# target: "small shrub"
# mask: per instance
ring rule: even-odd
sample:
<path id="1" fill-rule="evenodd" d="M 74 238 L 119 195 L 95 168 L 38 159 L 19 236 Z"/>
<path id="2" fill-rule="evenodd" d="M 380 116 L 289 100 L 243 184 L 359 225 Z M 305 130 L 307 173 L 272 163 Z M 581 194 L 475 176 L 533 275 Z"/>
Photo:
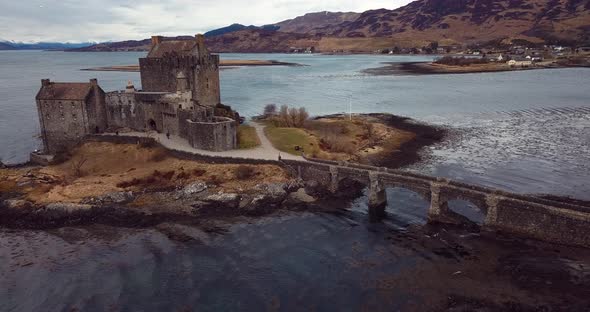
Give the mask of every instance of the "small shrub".
<path id="1" fill-rule="evenodd" d="M 168 157 L 168 151 L 162 148 L 157 148 L 150 157 L 150 161 L 155 162 L 160 162 L 164 160 Z"/>
<path id="2" fill-rule="evenodd" d="M 215 185 L 219 185 L 223 183 L 223 180 L 217 176 L 216 175 L 212 175 L 209 180 L 210 182 L 211 183 Z"/>
<path id="3" fill-rule="evenodd" d="M 54 165 L 58 165 L 63 163 L 71 159 L 72 155 L 69 151 L 60 151 L 55 154 L 51 164 Z"/>
<path id="4" fill-rule="evenodd" d="M 152 148 L 156 147 L 156 142 L 154 140 L 150 139 L 144 139 L 140 141 L 139 146 L 143 148 Z"/>
<path id="5" fill-rule="evenodd" d="M 190 178 L 190 173 L 183 171 L 179 172 L 176 178 L 178 179 L 182 179 L 182 180 Z"/>
<path id="6" fill-rule="evenodd" d="M 244 165 L 239 165 L 235 170 L 235 175 L 237 179 L 241 180 L 245 180 L 250 178 L 253 176 L 254 176 L 255 171 L 253 167 Z"/>
<path id="7" fill-rule="evenodd" d="M 175 173 L 175 171 L 170 171 L 163 173 L 161 176 L 162 179 L 167 180 L 171 180 Z"/>
<path id="8" fill-rule="evenodd" d="M 192 175 L 196 177 L 200 177 L 204 175 L 206 172 L 206 170 L 197 168 L 197 169 L 192 170 Z"/>
<path id="9" fill-rule="evenodd" d="M 74 176 L 78 177 L 82 177 L 84 174 L 84 172 L 82 170 L 83 165 L 87 162 L 87 159 L 83 157 L 80 157 L 72 161 L 71 165 L 73 172 Z"/>
<path id="10" fill-rule="evenodd" d="M 345 137 L 341 136 L 331 135 L 333 136 L 328 136 L 322 139 L 322 144 L 328 149 L 333 152 L 340 153 L 346 153 L 351 154 L 356 151 L 356 146 Z"/>

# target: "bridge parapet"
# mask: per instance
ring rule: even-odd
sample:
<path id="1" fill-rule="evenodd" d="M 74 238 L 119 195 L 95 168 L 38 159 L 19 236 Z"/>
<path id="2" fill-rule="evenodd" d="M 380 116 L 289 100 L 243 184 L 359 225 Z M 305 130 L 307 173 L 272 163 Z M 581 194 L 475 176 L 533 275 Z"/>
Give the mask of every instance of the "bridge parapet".
<path id="1" fill-rule="evenodd" d="M 396 187 L 408 189 L 422 195 L 430 203 L 428 218 L 430 222 L 453 222 L 453 212 L 448 208 L 448 203 L 453 200 L 462 200 L 470 202 L 479 208 L 485 216 L 483 227 L 488 230 L 497 230 L 524 235 L 535 238 L 560 243 L 590 247 L 590 206 L 553 200 L 530 195 L 518 194 L 465 183 L 443 178 L 427 176 L 419 173 L 363 165 L 306 158 L 307 162 L 289 161 L 302 172 L 311 171 L 303 175 L 311 179 L 321 179 L 323 171 L 329 178 L 324 180 L 334 191 L 342 179 L 352 179 L 368 186 L 370 215 L 384 215 L 386 203 L 385 188 Z"/>

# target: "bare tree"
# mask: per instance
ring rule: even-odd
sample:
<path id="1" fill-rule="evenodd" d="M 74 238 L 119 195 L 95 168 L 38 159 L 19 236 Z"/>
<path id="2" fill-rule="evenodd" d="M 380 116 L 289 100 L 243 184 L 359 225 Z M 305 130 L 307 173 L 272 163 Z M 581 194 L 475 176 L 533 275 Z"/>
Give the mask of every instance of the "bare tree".
<path id="1" fill-rule="evenodd" d="M 264 108 L 264 116 L 266 117 L 273 116 L 277 114 L 277 108 L 276 104 L 267 104 Z"/>
<path id="2" fill-rule="evenodd" d="M 289 121 L 289 109 L 287 105 L 283 105 L 280 107 L 279 116 L 279 125 L 283 127 L 288 127 Z"/>
<path id="3" fill-rule="evenodd" d="M 75 176 L 78 177 L 82 177 L 83 175 L 83 173 L 82 168 L 87 161 L 87 158 L 86 158 L 82 156 L 78 158 L 73 160 L 72 161 L 72 165 L 71 165 Z"/>
<path id="4" fill-rule="evenodd" d="M 306 107 L 300 107 L 298 111 L 297 126 L 302 128 L 309 117 L 309 115 L 305 108 Z"/>

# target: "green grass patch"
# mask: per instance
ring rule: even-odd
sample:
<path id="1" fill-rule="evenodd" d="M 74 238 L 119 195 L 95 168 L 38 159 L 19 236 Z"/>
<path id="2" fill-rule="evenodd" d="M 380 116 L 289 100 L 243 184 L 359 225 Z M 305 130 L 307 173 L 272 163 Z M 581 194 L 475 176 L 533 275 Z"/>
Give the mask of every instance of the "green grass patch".
<path id="1" fill-rule="evenodd" d="M 249 149 L 254 148 L 260 145 L 260 140 L 258 136 L 254 127 L 246 125 L 240 125 L 237 130 L 237 134 L 238 146 L 239 149 Z"/>
<path id="2" fill-rule="evenodd" d="M 294 147 L 298 146 L 302 148 L 306 155 L 311 155 L 316 154 L 319 150 L 319 145 L 316 138 L 303 129 L 295 128 L 282 128 L 270 126 L 265 127 L 265 134 L 274 147 L 281 151 L 295 155 L 301 155 L 301 151 L 296 151 Z"/>

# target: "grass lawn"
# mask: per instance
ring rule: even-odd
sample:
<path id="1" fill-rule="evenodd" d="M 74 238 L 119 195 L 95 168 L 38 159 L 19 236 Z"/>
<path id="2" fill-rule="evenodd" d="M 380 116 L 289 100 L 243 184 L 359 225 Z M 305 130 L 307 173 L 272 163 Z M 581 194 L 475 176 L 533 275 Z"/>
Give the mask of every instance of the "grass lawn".
<path id="1" fill-rule="evenodd" d="M 296 151 L 294 147 L 300 146 L 307 155 L 312 155 L 318 151 L 319 151 L 319 145 L 317 139 L 306 131 L 298 128 L 283 128 L 271 126 L 270 125 L 265 128 L 265 134 L 274 147 L 281 151 L 295 155 L 301 155 L 301 151 Z"/>
<path id="2" fill-rule="evenodd" d="M 238 149 L 247 149 L 254 148 L 260 145 L 260 140 L 258 136 L 254 127 L 246 125 L 240 125 L 237 131 Z"/>

